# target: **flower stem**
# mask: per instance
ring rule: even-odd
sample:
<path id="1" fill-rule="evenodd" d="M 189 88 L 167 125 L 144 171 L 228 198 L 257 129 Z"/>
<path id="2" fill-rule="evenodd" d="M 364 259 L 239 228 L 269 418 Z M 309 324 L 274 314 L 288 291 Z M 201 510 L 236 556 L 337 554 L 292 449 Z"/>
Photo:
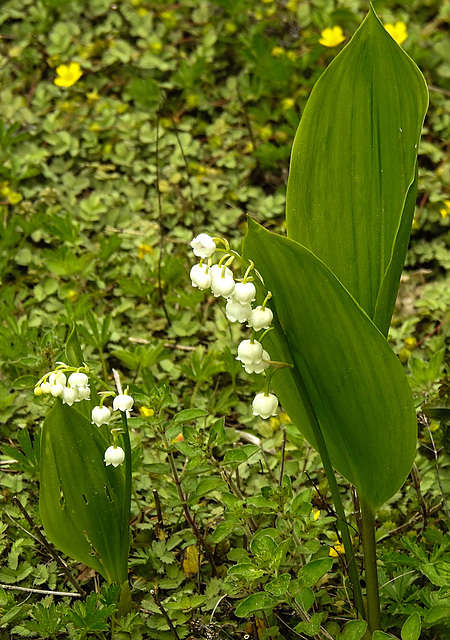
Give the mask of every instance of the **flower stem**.
<path id="1" fill-rule="evenodd" d="M 381 620 L 377 568 L 376 546 L 375 537 L 374 512 L 361 496 L 360 498 L 362 533 L 362 542 L 364 554 L 367 607 L 369 631 L 372 633 L 376 630 L 381 629 Z"/>
<path id="2" fill-rule="evenodd" d="M 132 458 L 130 440 L 126 414 L 126 411 L 121 411 L 123 430 L 122 436 L 125 455 L 124 467 L 125 471 L 125 480 L 122 513 L 121 557 L 123 562 L 123 578 L 121 581 L 122 585 L 127 580 L 128 574 L 128 558 L 130 543 L 130 521 L 132 478 Z"/>

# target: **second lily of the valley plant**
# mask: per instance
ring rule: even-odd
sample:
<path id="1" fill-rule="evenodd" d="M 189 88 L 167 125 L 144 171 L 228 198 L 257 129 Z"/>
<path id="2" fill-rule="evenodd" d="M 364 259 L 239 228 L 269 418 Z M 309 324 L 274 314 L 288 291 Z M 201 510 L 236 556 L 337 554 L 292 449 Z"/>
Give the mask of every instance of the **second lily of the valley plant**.
<path id="1" fill-rule="evenodd" d="M 357 609 L 368 622 L 369 634 L 381 628 L 374 531 L 375 512 L 398 491 L 408 475 L 414 460 L 417 429 L 413 400 L 402 365 L 389 346 L 387 335 L 405 258 L 414 211 L 417 186 L 417 150 L 428 101 L 426 82 L 416 65 L 386 31 L 372 9 L 351 40 L 318 80 L 305 108 L 293 146 L 287 194 L 287 238 L 269 232 L 250 219 L 244 246 L 244 258 L 253 262 L 273 296 L 274 329 L 263 339 L 272 359 L 294 365 L 279 372 L 271 382 L 278 397 L 297 428 L 321 455 L 338 517 Z M 364 606 L 354 554 L 334 470 L 339 472 L 356 487 L 361 507 L 367 607 Z M 258 291 L 261 301 L 266 292 Z"/>

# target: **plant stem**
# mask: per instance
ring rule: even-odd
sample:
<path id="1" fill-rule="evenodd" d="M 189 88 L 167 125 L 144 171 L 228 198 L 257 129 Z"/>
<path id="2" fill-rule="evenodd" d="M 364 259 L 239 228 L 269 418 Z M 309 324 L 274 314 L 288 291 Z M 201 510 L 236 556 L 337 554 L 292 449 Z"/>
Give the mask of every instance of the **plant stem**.
<path id="1" fill-rule="evenodd" d="M 367 604 L 368 620 L 369 630 L 372 634 L 375 630 L 381 629 L 381 620 L 378 581 L 374 518 L 374 513 L 363 497 L 360 497 L 362 532 L 362 542 L 364 554 Z"/>
<path id="2" fill-rule="evenodd" d="M 294 379 L 303 401 L 304 406 L 311 424 L 316 442 L 318 452 L 321 457 L 338 519 L 337 524 L 344 545 L 348 574 L 352 585 L 355 604 L 359 614 L 364 620 L 366 617 L 358 571 L 356 565 L 352 543 L 341 497 L 334 471 L 319 421 L 302 379 L 293 368 Z"/>
<path id="3" fill-rule="evenodd" d="M 130 441 L 126 413 L 125 411 L 121 411 L 123 430 L 122 437 L 125 455 L 125 478 L 124 495 L 122 513 L 121 553 L 124 564 L 123 571 L 123 578 L 122 583 L 128 580 L 128 558 L 130 543 L 130 515 L 131 505 L 132 483 L 132 458 Z"/>

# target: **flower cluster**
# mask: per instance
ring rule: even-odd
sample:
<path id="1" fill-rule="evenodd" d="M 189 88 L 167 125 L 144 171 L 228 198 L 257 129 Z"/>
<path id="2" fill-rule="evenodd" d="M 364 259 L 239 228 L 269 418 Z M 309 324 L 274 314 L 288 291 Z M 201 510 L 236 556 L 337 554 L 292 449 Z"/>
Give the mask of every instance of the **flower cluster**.
<path id="1" fill-rule="evenodd" d="M 116 438 L 116 432 L 121 429 L 111 429 L 114 440 L 113 445 L 106 450 L 104 456 L 104 461 L 107 466 L 111 465 L 116 467 L 123 463 L 125 459 L 125 453 L 123 449 L 117 445 Z M 104 424 L 108 424 L 112 416 L 112 411 L 103 404 L 105 397 L 112 394 L 108 392 L 102 394 L 100 405 L 96 406 L 92 409 L 91 416 L 92 423 L 99 427 Z M 113 400 L 113 411 L 119 411 L 124 412 L 129 411 L 133 408 L 134 398 L 126 393 L 115 396 Z"/>
<path id="2" fill-rule="evenodd" d="M 259 340 L 263 339 L 273 320 L 273 313 L 266 305 L 271 296 L 269 291 L 262 305 L 252 308 L 252 304 L 256 298 L 256 288 L 252 280 L 251 273 L 255 268 L 251 261 L 242 278 L 236 281 L 230 266 L 237 257 L 242 263 L 242 258 L 235 252 L 230 250 L 228 242 L 224 239 L 211 237 L 207 234 L 201 233 L 192 240 L 190 244 L 195 255 L 200 258 L 200 262 L 192 267 L 190 274 L 192 285 L 202 290 L 209 289 L 215 297 L 221 296 L 226 299 L 225 313 L 230 322 L 247 323 L 247 327 L 252 328 L 252 335 L 250 339 L 243 340 L 238 347 L 236 359 L 241 362 L 246 372 L 260 374 L 270 367 L 271 363 L 270 355 L 263 347 L 260 341 L 255 339 L 255 334 L 264 329 L 265 331 Z M 278 400 L 273 394 L 269 394 L 268 389 L 263 393 L 257 394 L 252 404 L 253 414 L 265 418 L 275 415 L 278 405 Z M 217 264 L 212 264 L 212 257 L 217 250 L 225 253 Z M 225 244 L 225 249 L 218 249 L 216 242 Z"/>
<path id="3" fill-rule="evenodd" d="M 70 367 L 62 362 L 57 362 L 57 369 L 44 375 L 35 386 L 34 393 L 37 397 L 46 394 L 50 394 L 54 397 L 60 397 L 63 403 L 70 406 L 77 402 L 84 400 L 89 400 L 90 396 L 89 378 L 87 374 L 89 371 L 87 366 L 76 368 Z"/>

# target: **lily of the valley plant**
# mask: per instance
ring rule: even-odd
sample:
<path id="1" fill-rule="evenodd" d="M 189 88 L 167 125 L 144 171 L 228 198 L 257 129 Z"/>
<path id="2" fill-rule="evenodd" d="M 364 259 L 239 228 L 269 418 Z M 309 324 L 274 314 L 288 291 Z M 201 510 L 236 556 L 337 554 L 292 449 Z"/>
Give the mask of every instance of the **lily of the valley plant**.
<path id="1" fill-rule="evenodd" d="M 375 512 L 399 490 L 413 465 L 416 445 L 416 419 L 412 396 L 402 365 L 389 346 L 387 337 L 414 214 L 417 185 L 417 150 L 428 101 L 427 87 L 420 70 L 389 34 L 372 9 L 361 26 L 317 82 L 304 111 L 293 146 L 287 194 L 287 238 L 269 232 L 250 219 L 244 244 L 243 259 L 252 261 L 272 294 L 273 329 L 263 340 L 272 360 L 293 364 L 279 371 L 272 382 L 275 393 L 296 427 L 321 455 L 335 506 L 358 614 L 369 622 L 365 639 L 381 627 L 377 577 L 374 528 Z M 364 603 L 354 554 L 334 470 L 340 473 L 355 486 L 361 507 L 367 607 Z M 257 282 L 257 302 L 266 295 Z M 264 410 L 270 416 L 271 406 L 266 397 Z M 206 279 L 208 269 L 203 262 L 201 277 Z"/>

